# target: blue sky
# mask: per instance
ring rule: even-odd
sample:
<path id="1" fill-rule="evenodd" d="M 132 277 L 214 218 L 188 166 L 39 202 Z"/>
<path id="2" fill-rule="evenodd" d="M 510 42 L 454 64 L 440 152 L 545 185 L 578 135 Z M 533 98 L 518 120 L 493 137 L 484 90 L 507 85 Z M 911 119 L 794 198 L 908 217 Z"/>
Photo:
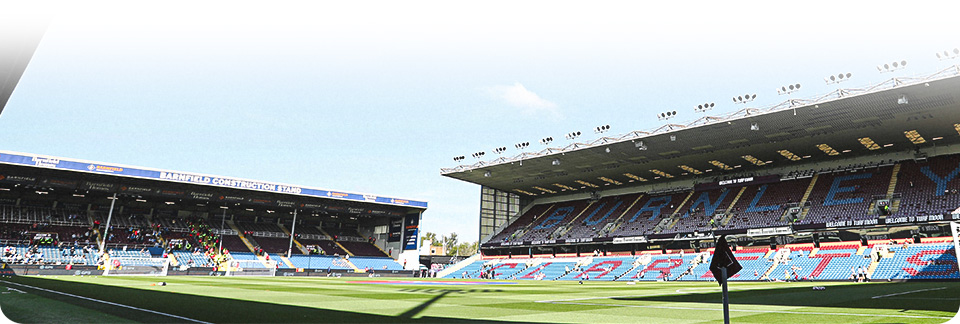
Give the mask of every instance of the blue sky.
<path id="1" fill-rule="evenodd" d="M 0 149 L 287 183 L 429 201 L 422 230 L 444 234 L 456 231 L 462 239 L 477 240 L 480 187 L 439 176 L 439 168 L 456 166 L 451 157 L 469 154 L 506 145 L 511 156 L 517 143 L 553 136 L 558 146 L 567 144 L 562 135 L 579 129 L 590 141 L 593 127 L 610 124 L 612 134 L 651 129 L 663 124 L 653 116 L 664 111 L 678 110 L 678 123 L 700 118 L 692 109 L 703 102 L 717 102 L 711 116 L 739 110 L 730 97 L 755 92 L 759 98 L 748 106 L 765 107 L 790 98 L 808 98 L 837 89 L 822 80 L 827 75 L 850 72 L 855 76 L 842 87 L 863 87 L 892 77 L 929 74 L 960 60 L 938 61 L 933 53 L 960 47 L 955 16 L 958 4 L 887 4 L 872 2 L 682 2 L 652 6 L 639 2 L 478 1 L 323 3 L 175 2 L 159 7 L 121 2 L 69 4 L 33 12 L 52 20 L 46 34 L 0 119 Z M 894 73 L 878 73 L 876 65 L 907 59 L 909 67 Z M 788 96 L 778 96 L 774 89 L 799 82 L 803 90 Z"/>

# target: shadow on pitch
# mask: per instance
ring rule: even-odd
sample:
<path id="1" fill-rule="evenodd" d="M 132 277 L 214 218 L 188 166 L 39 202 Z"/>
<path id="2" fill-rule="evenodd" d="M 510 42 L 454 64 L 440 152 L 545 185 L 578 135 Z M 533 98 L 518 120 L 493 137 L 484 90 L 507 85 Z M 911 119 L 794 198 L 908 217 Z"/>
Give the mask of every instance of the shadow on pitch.
<path id="1" fill-rule="evenodd" d="M 462 294 L 487 293 L 492 292 L 503 292 L 503 289 L 460 289 L 426 288 L 407 288 L 398 290 L 401 292 L 424 293 L 436 293 L 447 294 L 451 293 Z"/>
<path id="2" fill-rule="evenodd" d="M 22 284 L 86 297 L 185 317 L 199 321 L 219 323 L 273 323 L 277 322 L 348 323 L 468 323 L 491 322 L 490 320 L 478 320 L 438 317 L 428 317 L 412 318 L 448 294 L 457 293 L 455 289 L 444 292 L 397 316 L 390 316 L 308 307 L 295 306 L 233 299 L 182 294 L 176 293 L 46 279 L 37 277 L 20 276 L 3 280 Z M 34 294 L 138 322 L 149 323 L 188 323 L 192 321 L 82 299 L 18 286 L 16 288 Z M 235 298 L 246 298 L 241 293 Z M 38 309 L 38 312 L 55 311 Z"/>
<path id="3" fill-rule="evenodd" d="M 803 307 L 828 307 L 851 308 L 942 311 L 954 313 L 960 306 L 960 300 L 940 298 L 941 297 L 955 295 L 960 288 L 960 284 L 953 282 L 909 282 L 905 283 L 882 283 L 838 285 L 826 286 L 826 290 L 816 291 L 809 287 L 796 287 L 746 290 L 731 290 L 729 294 L 730 305 L 769 305 Z M 722 304 L 722 292 L 716 291 L 658 296 L 636 297 L 618 297 L 610 299 L 620 301 L 633 301 L 703 303 Z M 877 298 L 872 297 L 940 287 L 948 287 L 944 289 Z M 736 281 L 731 286 L 736 289 Z"/>

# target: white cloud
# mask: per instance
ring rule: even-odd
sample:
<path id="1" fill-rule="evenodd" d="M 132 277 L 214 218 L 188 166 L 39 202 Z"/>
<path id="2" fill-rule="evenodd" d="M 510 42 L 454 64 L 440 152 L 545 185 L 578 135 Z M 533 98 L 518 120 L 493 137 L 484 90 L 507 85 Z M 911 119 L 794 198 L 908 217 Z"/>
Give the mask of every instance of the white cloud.
<path id="1" fill-rule="evenodd" d="M 526 115 L 533 115 L 544 116 L 555 118 L 561 117 L 557 104 L 542 98 L 540 96 L 524 87 L 521 83 L 517 82 L 511 86 L 494 86 L 487 89 L 492 96 L 503 101 L 512 107 L 519 108 L 522 113 Z"/>

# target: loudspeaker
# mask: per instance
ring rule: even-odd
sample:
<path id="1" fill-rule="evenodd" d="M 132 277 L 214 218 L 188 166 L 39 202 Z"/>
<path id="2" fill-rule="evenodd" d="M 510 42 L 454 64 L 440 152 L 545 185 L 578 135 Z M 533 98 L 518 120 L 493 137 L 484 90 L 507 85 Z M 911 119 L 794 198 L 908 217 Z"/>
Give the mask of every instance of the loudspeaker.
<path id="1" fill-rule="evenodd" d="M 921 243 L 921 239 L 918 235 L 914 235 L 913 237 L 914 243 Z"/>
<path id="2" fill-rule="evenodd" d="M 861 238 L 860 241 L 862 246 L 867 246 L 868 244 L 867 239 L 865 238 Z"/>
<path id="3" fill-rule="evenodd" d="M 819 235 L 818 233 L 814 233 L 813 236 L 813 243 L 815 248 L 819 248 L 820 246 Z"/>

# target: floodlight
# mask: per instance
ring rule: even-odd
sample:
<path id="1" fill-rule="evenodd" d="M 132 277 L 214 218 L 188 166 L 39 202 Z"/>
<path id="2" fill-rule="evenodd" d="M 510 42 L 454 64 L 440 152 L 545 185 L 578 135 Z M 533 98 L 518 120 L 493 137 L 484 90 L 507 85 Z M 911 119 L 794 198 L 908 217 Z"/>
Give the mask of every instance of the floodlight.
<path id="1" fill-rule="evenodd" d="M 881 66 L 877 66 L 878 70 L 882 73 L 887 72 L 892 72 L 902 68 L 905 68 L 907 64 L 907 60 L 902 60 L 898 62 L 896 61 L 895 61 L 891 63 L 886 63 Z"/>
<path id="2" fill-rule="evenodd" d="M 852 77 L 852 73 L 847 72 L 849 73 L 840 73 L 836 75 L 831 75 L 828 77 L 824 78 L 824 80 L 827 84 L 836 83 L 842 82 L 847 80 Z M 878 65 L 878 69 L 882 70 Z"/>
<path id="3" fill-rule="evenodd" d="M 952 53 L 952 55 L 950 50 L 944 50 L 942 54 L 942 55 L 938 52 L 936 55 L 938 59 L 943 60 L 949 59 L 953 59 L 957 58 L 960 53 L 960 48 L 953 48 Z M 904 65 L 906 64 L 901 64 Z"/>

